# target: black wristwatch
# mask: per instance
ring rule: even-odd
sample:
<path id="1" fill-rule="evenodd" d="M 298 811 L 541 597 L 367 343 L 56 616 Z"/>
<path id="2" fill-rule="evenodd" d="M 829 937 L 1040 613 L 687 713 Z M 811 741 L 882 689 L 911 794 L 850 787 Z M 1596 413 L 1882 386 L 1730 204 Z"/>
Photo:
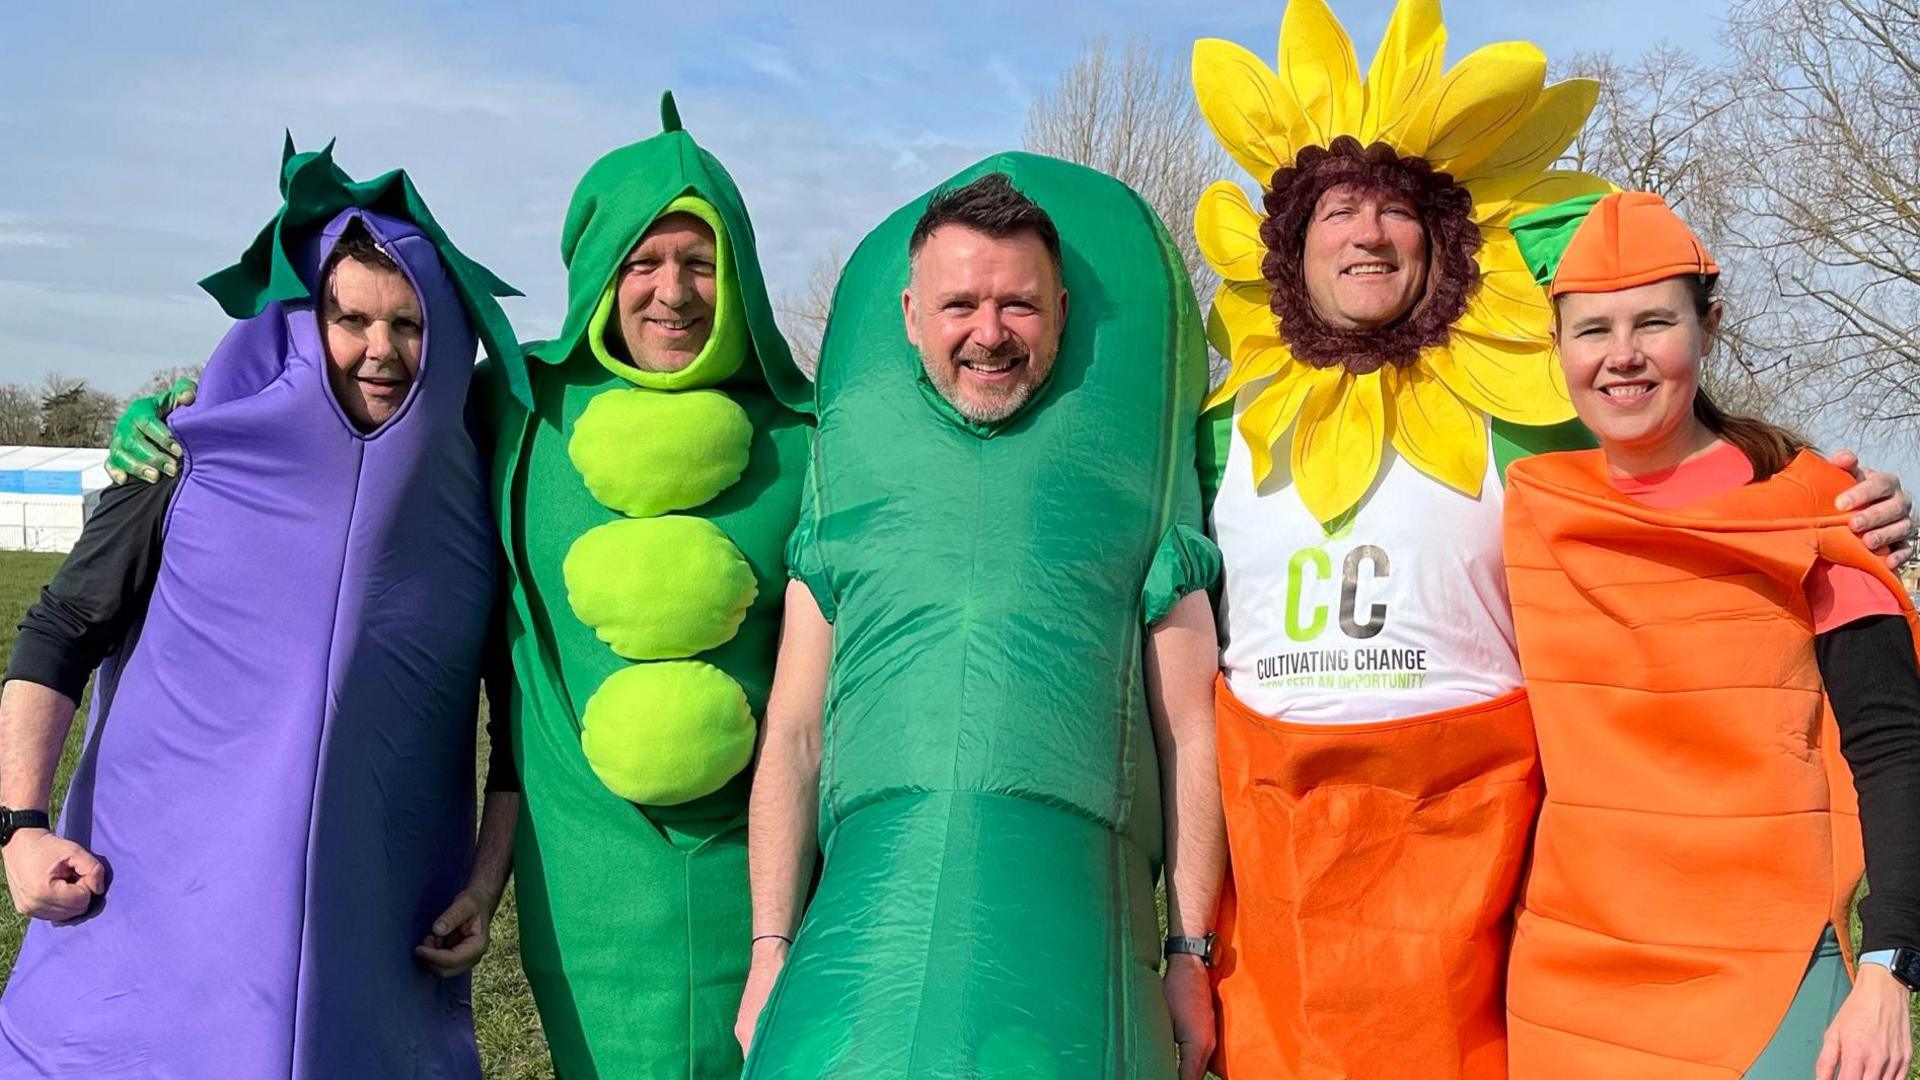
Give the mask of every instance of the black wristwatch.
<path id="1" fill-rule="evenodd" d="M 50 820 L 46 811 L 34 810 L 15 810 L 0 805 L 0 847 L 4 847 L 11 839 L 17 830 L 25 828 L 50 829 Z"/>
<path id="2" fill-rule="evenodd" d="M 1213 952 L 1216 934 L 1210 932 L 1202 936 L 1170 936 L 1165 941 L 1163 954 L 1166 958 L 1176 954 L 1185 954 L 1197 956 L 1205 967 L 1212 968 L 1214 959 Z"/>
<path id="3" fill-rule="evenodd" d="M 1895 978 L 1910 990 L 1920 990 L 1920 950 L 1902 947 L 1895 950 L 1889 967 Z"/>

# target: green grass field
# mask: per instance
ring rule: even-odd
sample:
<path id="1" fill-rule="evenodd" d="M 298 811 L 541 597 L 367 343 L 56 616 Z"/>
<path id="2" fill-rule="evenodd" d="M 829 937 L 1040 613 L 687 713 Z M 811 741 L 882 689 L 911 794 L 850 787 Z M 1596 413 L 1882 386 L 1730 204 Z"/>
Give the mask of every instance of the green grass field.
<path id="1" fill-rule="evenodd" d="M 539 1020 L 519 963 L 515 898 L 511 886 L 492 925 L 492 945 L 473 975 L 473 1004 L 484 1075 L 500 1080 L 549 1080 L 553 1077 Z M 62 556 L 0 551 L 0 658 L 10 655 L 16 624 L 43 584 L 59 566 Z M 25 924 L 8 903 L 0 905 L 0 981 L 4 980 L 18 951 Z M 79 751 L 81 723 L 77 720 L 64 751 L 56 779 L 53 806 L 59 806 Z M 479 763 L 486 762 L 485 729 L 482 723 Z M 1909 1077 L 1920 1080 L 1920 1064 L 1916 1064 Z M 1920 1001 L 1915 1002 L 1915 1017 L 1920 1023 Z"/>

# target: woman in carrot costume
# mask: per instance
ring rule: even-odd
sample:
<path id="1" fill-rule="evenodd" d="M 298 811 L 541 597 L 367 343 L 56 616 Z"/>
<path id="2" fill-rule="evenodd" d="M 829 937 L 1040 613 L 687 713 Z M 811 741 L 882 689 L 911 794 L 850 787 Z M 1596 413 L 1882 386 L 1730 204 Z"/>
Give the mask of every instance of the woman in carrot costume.
<path id="1" fill-rule="evenodd" d="M 1657 195 L 1627 192 L 1572 199 L 1514 219 L 1513 236 L 1555 305 L 1555 338 L 1574 406 L 1601 449 L 1541 455 L 1511 466 L 1505 515 L 1505 549 L 1520 657 L 1535 717 L 1546 792 L 1517 923 L 1508 990 L 1509 1052 L 1513 1077 L 1905 1078 L 1911 1051 L 1908 1003 L 1920 966 L 1920 666 L 1916 665 L 1913 606 L 1895 579 L 1828 508 L 1850 479 L 1779 427 L 1721 413 L 1699 388 L 1699 370 L 1723 316 L 1712 290 L 1719 266 Z M 1864 951 L 1850 981 L 1846 915 L 1863 866 L 1873 893 L 1861 906 Z"/>

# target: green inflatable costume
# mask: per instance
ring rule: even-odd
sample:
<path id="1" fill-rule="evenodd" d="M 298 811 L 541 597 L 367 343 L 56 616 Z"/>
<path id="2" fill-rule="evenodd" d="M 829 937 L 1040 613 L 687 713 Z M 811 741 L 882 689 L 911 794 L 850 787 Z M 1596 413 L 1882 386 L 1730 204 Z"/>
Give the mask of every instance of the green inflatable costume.
<path id="1" fill-rule="evenodd" d="M 1218 554 L 1201 532 L 1192 432 L 1208 375 L 1197 309 L 1181 261 L 1150 206 L 1120 182 L 1075 164 L 1008 153 L 979 163 L 948 182 L 956 186 L 998 170 L 1052 215 L 1062 239 L 1069 315 L 1051 378 L 1018 414 L 993 426 L 965 421 L 933 388 L 903 330 L 899 299 L 908 277 L 907 243 L 927 196 L 891 215 L 854 253 L 836 293 L 817 383 L 820 424 L 806 513 L 788 559 L 835 627 L 819 775 L 823 877 L 758 1027 L 746 1076 L 768 1078 L 1172 1077 L 1175 1051 L 1159 985 L 1154 885 L 1163 844 L 1158 769 L 1142 682 L 1144 632 L 1186 592 L 1208 588 L 1218 572 Z"/>
<path id="2" fill-rule="evenodd" d="M 637 1080 L 697 1080 L 737 1076 L 741 1057 L 731 1031 L 747 967 L 750 929 L 745 850 L 746 768 L 770 684 L 786 576 L 784 548 L 798 516 L 809 436 L 810 389 L 774 324 L 744 203 L 723 166 L 682 130 L 670 97 L 663 100 L 663 134 L 610 152 L 587 171 L 571 201 L 561 241 L 569 279 L 569 309 L 559 337 L 530 347 L 533 409 L 524 408 L 502 380 L 490 380 L 487 402 L 494 437 L 493 494 L 512 585 L 507 631 L 515 676 L 511 721 L 524 795 L 515 851 L 523 959 L 559 1075 Z M 710 343 L 685 370 L 646 373 L 617 358 L 616 274 L 627 253 L 659 216 L 691 213 L 715 232 L 717 292 Z"/>

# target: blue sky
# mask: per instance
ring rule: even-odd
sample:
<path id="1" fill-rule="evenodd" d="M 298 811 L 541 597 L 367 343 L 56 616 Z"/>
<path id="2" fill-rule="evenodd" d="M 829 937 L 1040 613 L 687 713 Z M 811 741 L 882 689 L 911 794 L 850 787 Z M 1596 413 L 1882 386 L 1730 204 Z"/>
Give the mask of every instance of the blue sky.
<path id="1" fill-rule="evenodd" d="M 227 0 L 164 5 L 110 2 L 9 6 L 0 47 L 0 379 L 28 382 L 57 369 L 124 394 L 157 368 L 201 359 L 224 329 L 224 318 L 193 282 L 232 260 L 274 210 L 282 129 L 306 149 L 338 137 L 337 160 L 358 178 L 404 165 L 459 244 L 528 294 L 508 307 L 523 337 L 549 334 L 564 309 L 557 234 L 573 183 L 600 153 L 658 130 L 658 93 L 672 87 L 689 129 L 728 164 L 751 207 L 771 288 L 796 291 L 821 253 L 847 251 L 892 209 L 984 153 L 1019 145 L 1031 97 L 1049 88 L 1088 37 L 1144 32 L 1183 54 L 1196 36 L 1228 37 L 1270 55 L 1283 5 L 996 1 L 924 7 L 884 3 L 462 4 L 425 0 L 388 6 L 287 6 Z M 1657 25 L 1672 42 L 1713 51 L 1718 6 L 1641 0 L 1564 4 L 1457 1 L 1448 5 L 1451 56 L 1506 37 L 1536 40 L 1553 56 L 1589 48 L 1639 51 L 1627 28 Z M 1334 0 L 1364 56 L 1370 55 L 1392 7 L 1386 0 Z"/>
<path id="2" fill-rule="evenodd" d="M 658 131 L 658 94 L 673 88 L 688 129 L 729 166 L 751 208 L 769 283 L 776 295 L 799 289 L 822 254 L 847 251 L 890 211 L 979 156 L 1019 144 L 1031 99 L 1050 88 L 1087 39 L 1144 33 L 1181 54 L 1197 36 L 1225 37 L 1271 56 L 1284 3 L 1177 3 L 1142 0 L 983 0 L 933 6 L 835 0 L 792 6 L 725 0 L 530 5 L 413 0 L 384 8 L 219 1 L 159 5 L 106 0 L 97 3 L 12 5 L 0 30 L 0 339 L 0 381 L 35 382 L 49 370 L 87 377 L 111 392 L 128 393 L 154 369 L 202 360 L 227 323 L 194 281 L 231 261 L 277 207 L 276 175 L 283 128 L 305 149 L 338 137 L 337 160 L 358 178 L 405 166 L 457 243 L 528 294 L 507 307 L 523 337 L 549 334 L 565 308 L 557 232 L 574 182 L 600 153 Z M 1722 4 L 1692 0 L 1454 0 L 1446 5 L 1450 60 L 1492 40 L 1531 39 L 1554 58 L 1594 49 L 1634 57 L 1657 39 L 1716 56 Z M 1392 10 L 1391 0 L 1331 0 L 1367 62 Z M 1919 481 L 1909 452 L 1875 452 Z"/>

